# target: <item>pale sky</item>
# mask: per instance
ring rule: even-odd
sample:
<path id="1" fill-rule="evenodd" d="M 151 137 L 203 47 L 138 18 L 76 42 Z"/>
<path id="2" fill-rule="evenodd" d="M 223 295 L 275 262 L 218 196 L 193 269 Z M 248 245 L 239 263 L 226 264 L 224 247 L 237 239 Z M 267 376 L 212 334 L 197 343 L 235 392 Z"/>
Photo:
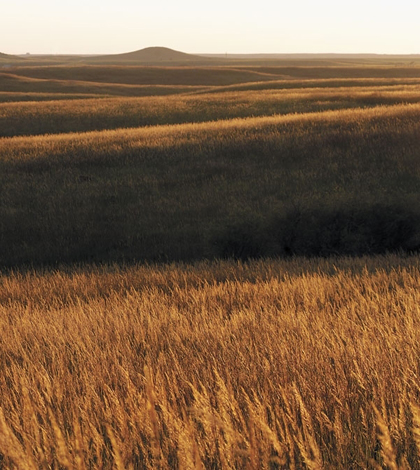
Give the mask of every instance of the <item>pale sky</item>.
<path id="1" fill-rule="evenodd" d="M 353 0 L 349 2 L 326 0 L 248 1 L 213 0 L 206 2 L 187 0 L 150 0 L 146 1 L 122 0 L 73 0 L 68 2 L 48 0 L 0 0 L 0 52 L 11 54 L 37 53 L 54 54 L 110 54 L 128 52 L 152 46 L 163 46 L 190 53 L 363 53 L 420 54 L 420 0 Z"/>

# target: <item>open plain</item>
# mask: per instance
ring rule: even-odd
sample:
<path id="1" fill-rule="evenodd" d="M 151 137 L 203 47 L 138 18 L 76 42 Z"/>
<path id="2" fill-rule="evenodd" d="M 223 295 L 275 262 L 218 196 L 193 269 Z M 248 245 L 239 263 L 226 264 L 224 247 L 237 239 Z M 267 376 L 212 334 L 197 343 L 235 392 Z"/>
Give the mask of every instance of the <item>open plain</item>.
<path id="1" fill-rule="evenodd" d="M 254 59 L 193 58 L 160 50 L 145 54 L 83 58 L 44 57 L 25 59 L 0 56 L 0 468 L 137 469 L 293 469 L 420 468 L 420 258 L 420 60 L 407 58 L 345 57 Z"/>

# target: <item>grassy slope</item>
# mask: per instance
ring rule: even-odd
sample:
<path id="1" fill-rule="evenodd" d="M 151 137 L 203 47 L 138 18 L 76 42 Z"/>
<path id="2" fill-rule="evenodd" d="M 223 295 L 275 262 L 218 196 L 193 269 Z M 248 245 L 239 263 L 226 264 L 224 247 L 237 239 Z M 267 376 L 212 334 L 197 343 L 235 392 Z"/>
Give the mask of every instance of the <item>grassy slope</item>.
<path id="1" fill-rule="evenodd" d="M 73 95 L 65 102 L 58 100 L 51 102 L 11 103 L 0 106 L 0 136 L 28 135 L 73 132 L 84 132 L 94 130 L 186 123 L 269 115 L 311 112 L 340 109 L 420 102 L 420 84 L 402 85 L 387 86 L 315 88 L 226 91 L 220 93 L 202 94 L 188 94 L 160 97 L 128 98 L 85 98 L 81 100 L 70 99 Z"/>
<path id="2" fill-rule="evenodd" d="M 31 102 L 54 101 L 75 100 L 90 99 L 94 98 L 99 99 L 110 96 L 109 95 L 103 94 L 85 93 L 87 94 L 79 93 L 47 92 L 4 91 L 0 91 L 0 103 L 10 103 Z M 14 134 L 20 132 L 21 127 L 14 126 Z M 3 114 L 5 111 L 5 107 L 0 110 Z"/>
<path id="3" fill-rule="evenodd" d="M 219 86 L 245 82 L 281 79 L 283 76 L 275 71 L 273 73 L 245 68 L 239 69 L 232 67 L 187 67 L 127 66 L 75 66 L 23 67 L 16 67 L 10 71 L 25 78 L 56 80 L 66 80 L 70 79 L 80 81 L 135 85 L 195 85 L 208 86 L 215 85 Z"/>
<path id="4" fill-rule="evenodd" d="M 199 91 L 209 87 L 186 85 L 143 85 L 120 83 L 104 83 L 92 81 L 71 80 L 67 78 L 63 80 L 53 79 L 40 79 L 25 77 L 13 73 L 0 73 L 0 88 L 2 92 L 17 93 L 21 92 L 30 93 L 60 93 L 69 95 L 74 94 L 90 94 L 120 96 L 139 96 L 166 95 L 187 92 Z"/>
<path id="5" fill-rule="evenodd" d="M 297 90 L 303 88 L 353 88 L 358 87 L 367 89 L 371 87 L 395 87 L 416 85 L 420 84 L 420 79 L 416 78 L 364 78 L 360 79 L 348 78 L 320 78 L 316 79 L 289 79 L 254 82 L 248 82 L 226 86 L 220 86 L 210 89 L 202 91 L 202 93 L 218 93 L 226 91 L 245 91 L 289 89 L 293 89 Z"/>
<path id="6" fill-rule="evenodd" d="M 57 133 L 57 136 L 1 139 L 0 263 L 4 265 L 88 260 L 170 260 L 232 255 L 243 258 L 262 255 L 358 253 L 400 249 L 417 249 L 419 193 L 418 107 L 404 104 L 418 101 L 418 68 L 386 65 L 307 66 L 293 66 L 158 67 L 90 66 L 85 65 L 16 67 L 0 76 L 0 89 L 8 100 L 17 93 L 65 93 L 68 100 L 27 103 L 5 103 L 0 106 L 1 135 Z M 131 94 L 170 94 L 165 97 L 122 98 Z M 76 93 L 86 94 L 86 100 L 73 100 Z M 153 126 L 125 131 L 119 127 Z M 350 109 L 359 107 L 378 107 L 373 111 Z M 290 113 L 319 112 L 298 117 Z M 116 129 L 87 134 L 83 131 Z M 181 126 L 160 126 L 180 122 Z"/>
<path id="7" fill-rule="evenodd" d="M 253 81 L 278 80 L 283 78 L 296 79 L 361 79 L 376 78 L 380 79 L 411 78 L 420 78 L 420 66 L 414 66 L 353 66 L 275 66 L 271 67 L 253 66 L 183 66 L 179 67 L 145 66 L 128 66 L 110 65 L 106 66 L 74 65 L 72 66 L 47 66 L 43 67 L 29 66 L 15 67 L 12 72 L 25 77 L 63 80 L 71 78 L 75 80 L 116 83 L 139 84 L 204 85 L 223 85 Z"/>
<path id="8" fill-rule="evenodd" d="M 1 264 L 90 260 L 175 259 L 193 259 L 205 256 L 252 256 L 293 253 L 312 254 L 375 252 L 397 248 L 414 249 L 418 247 L 418 220 L 420 168 L 418 155 L 420 105 L 402 105 L 363 110 L 348 110 L 299 115 L 279 116 L 79 134 L 2 139 L 0 149 L 2 203 L 0 233 L 3 248 Z"/>

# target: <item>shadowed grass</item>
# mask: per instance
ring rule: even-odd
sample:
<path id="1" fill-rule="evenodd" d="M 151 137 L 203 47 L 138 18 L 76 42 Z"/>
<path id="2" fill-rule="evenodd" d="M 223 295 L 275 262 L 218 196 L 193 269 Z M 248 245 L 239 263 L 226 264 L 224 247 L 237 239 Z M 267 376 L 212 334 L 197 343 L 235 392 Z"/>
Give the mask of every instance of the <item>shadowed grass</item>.
<path id="1" fill-rule="evenodd" d="M 378 252 L 374 243 L 359 240 L 373 235 L 371 229 L 354 231 L 353 226 L 361 225 L 372 214 L 371 228 L 383 217 L 376 218 L 370 208 L 380 207 L 382 212 L 398 213 L 399 207 L 408 218 L 409 241 L 396 236 L 401 242 L 386 244 L 386 249 L 415 249 L 418 245 L 419 171 L 420 105 L 406 105 L 363 110 L 333 111 L 315 114 L 280 116 L 80 134 L 4 139 L 0 141 L 1 188 L 2 198 L 0 225 L 1 264 L 74 262 L 84 260 L 102 261 L 135 260 L 186 260 L 225 255 L 214 242 L 230 227 L 236 227 L 245 220 L 255 227 L 262 227 L 271 240 L 274 233 L 271 220 L 285 220 L 287 232 L 293 224 L 288 216 L 296 207 L 302 215 L 293 252 L 316 255 L 334 252 L 334 248 L 301 249 L 312 231 L 323 238 L 330 229 L 321 230 L 320 222 L 314 225 L 310 220 L 320 215 L 320 220 L 339 219 L 338 226 L 326 224 L 341 237 L 350 229 L 355 245 L 349 242 L 339 245 L 345 253 Z M 286 245 L 282 242 L 271 254 L 283 254 Z M 392 216 L 384 217 L 383 226 L 388 226 Z M 342 221 L 346 214 L 351 218 L 348 222 Z M 284 240 L 280 232 L 276 240 Z M 366 242 L 368 249 L 359 248 Z"/>
<path id="2" fill-rule="evenodd" d="M 70 96 L 75 94 L 92 95 L 96 95 L 100 97 L 104 95 L 115 96 L 141 96 L 168 95 L 187 92 L 198 92 L 209 87 L 184 85 L 166 85 L 154 84 L 150 85 L 118 83 L 105 83 L 90 81 L 73 80 L 70 75 L 67 79 L 60 80 L 54 79 L 41 79 L 31 78 L 9 73 L 0 73 L 0 89 L 2 93 L 33 93 L 40 94 L 40 98 L 44 94 L 58 93 Z M 39 101 L 35 96 L 34 101 Z"/>
<path id="3" fill-rule="evenodd" d="M 183 85 L 217 86 L 239 83 L 260 81 L 276 79 L 281 79 L 282 75 L 275 71 L 267 73 L 247 68 L 239 69 L 235 67 L 184 66 L 178 67 L 138 66 L 120 66 L 108 65 L 104 66 L 76 65 L 66 66 L 22 67 L 16 67 L 9 71 L 22 77 L 53 80 L 74 80 L 88 82 L 140 85 L 168 85 L 172 86 Z"/>

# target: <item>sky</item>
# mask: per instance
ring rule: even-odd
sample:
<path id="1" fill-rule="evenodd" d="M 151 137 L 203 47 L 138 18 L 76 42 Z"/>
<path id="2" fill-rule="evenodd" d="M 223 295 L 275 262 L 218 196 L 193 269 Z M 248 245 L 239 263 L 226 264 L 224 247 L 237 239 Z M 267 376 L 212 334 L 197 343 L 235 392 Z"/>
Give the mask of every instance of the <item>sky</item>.
<path id="1" fill-rule="evenodd" d="M 389 54 L 420 54 L 420 0 L 353 0 L 349 2 L 326 0 L 253 0 L 213 0 L 205 2 L 196 0 L 74 0 L 67 2 L 48 0 L 0 0 L 0 52 L 14 54 L 110 54 L 129 52 L 152 46 L 163 46 L 189 53 L 370 53 Z"/>

